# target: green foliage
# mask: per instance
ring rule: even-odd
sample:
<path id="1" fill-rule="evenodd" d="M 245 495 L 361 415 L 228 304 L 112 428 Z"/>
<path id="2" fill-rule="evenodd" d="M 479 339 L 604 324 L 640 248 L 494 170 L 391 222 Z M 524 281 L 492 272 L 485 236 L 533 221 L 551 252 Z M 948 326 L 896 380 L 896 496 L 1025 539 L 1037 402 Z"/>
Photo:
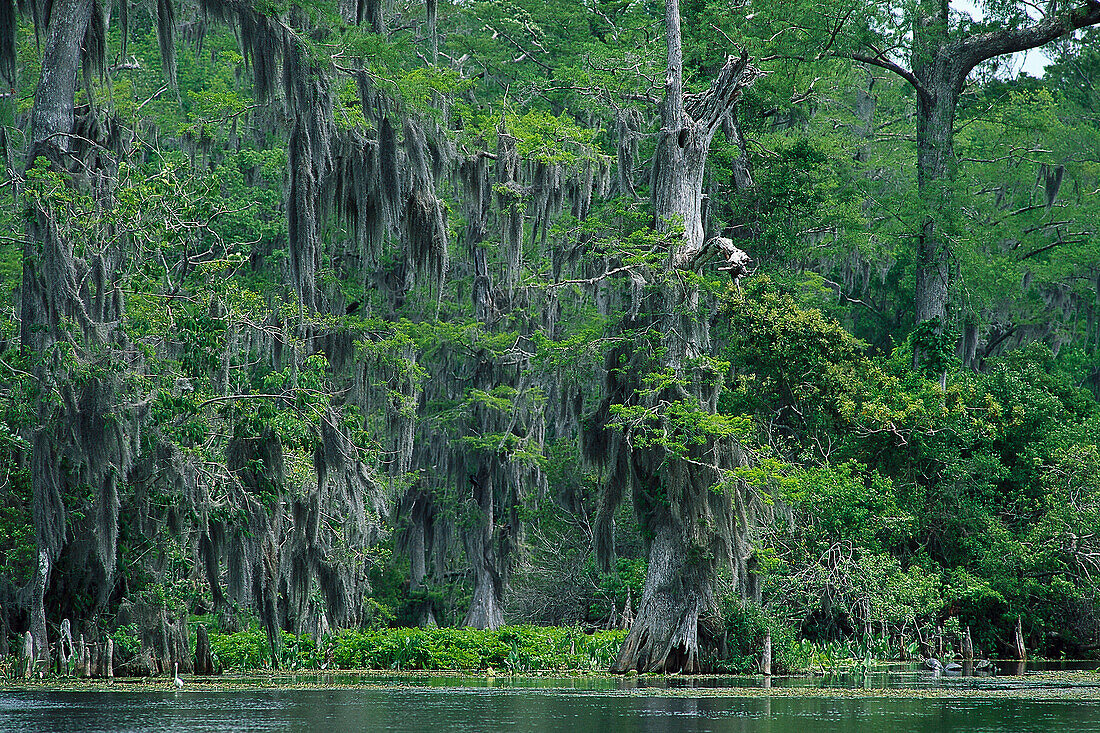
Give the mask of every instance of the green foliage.
<path id="1" fill-rule="evenodd" d="M 1096 403 L 1061 371 L 1049 350 L 1035 346 L 989 362 L 982 374 L 959 370 L 946 340 L 931 326 L 925 350 L 939 349 L 938 362 L 919 375 L 911 370 L 913 346 L 898 348 L 889 360 L 871 357 L 835 323 L 760 284 L 749 299 L 730 301 L 730 337 L 725 355 L 739 376 L 720 402 L 730 414 L 751 413 L 781 429 L 752 465 L 736 472 L 750 486 L 767 487 L 781 495 L 797 520 L 774 546 L 784 548 L 774 555 L 766 543 L 758 552 L 768 592 L 811 639 L 863 638 L 866 626 L 901 648 L 947 622 L 970 627 L 978 648 L 994 651 L 1024 607 L 1045 609 L 1029 617 L 1032 629 L 1057 624 L 1080 638 L 1083 625 L 1067 622 L 1073 614 L 1093 619 L 1094 590 L 1085 578 L 1086 550 L 1073 537 L 1087 536 L 1060 524 L 1071 514 L 1081 527 L 1091 527 L 1091 490 L 1060 500 L 1051 477 L 1078 487 L 1093 486 Z M 935 377 L 948 369 L 947 392 L 941 391 Z"/>
<path id="2" fill-rule="evenodd" d="M 285 667 L 291 669 L 318 669 L 327 661 L 339 669 L 361 669 L 407 671 L 423 670 L 476 671 L 494 670 L 509 674 L 546 671 L 603 671 L 609 666 L 625 636 L 625 631 L 602 631 L 588 633 L 576 628 L 514 626 L 492 631 L 480 631 L 468 628 L 345 630 L 315 642 L 308 637 L 296 637 L 284 632 Z M 268 664 L 267 641 L 263 632 L 257 629 L 233 634 L 210 634 L 211 649 L 225 670 L 245 671 L 265 668 Z"/>
<path id="3" fill-rule="evenodd" d="M 929 378 L 935 378 L 949 370 L 958 368 L 959 361 L 955 354 L 955 346 L 957 335 L 945 332 L 938 318 L 919 323 L 909 335 L 903 348 L 897 350 L 896 357 L 906 358 L 911 355 L 917 360 L 920 373 Z"/>
<path id="4" fill-rule="evenodd" d="M 265 632 L 257 628 L 230 634 L 209 633 L 209 637 L 212 655 L 217 665 L 224 670 L 253 670 L 268 668 L 271 662 L 270 648 Z"/>
<path id="5" fill-rule="evenodd" d="M 6 417 L 11 423 L 0 423 L 0 470 L 3 489 L 0 493 L 0 561 L 13 583 L 19 585 L 30 580 L 36 566 L 36 550 L 33 517 L 33 498 L 29 467 L 19 459 L 29 447 L 23 439 L 13 433 L 8 425 L 19 422 L 9 413 Z"/>
<path id="6" fill-rule="evenodd" d="M 787 486 L 785 497 L 793 510 L 806 518 L 806 523 L 800 526 L 808 553 L 820 553 L 837 543 L 851 544 L 872 553 L 903 546 L 911 537 L 914 519 L 898 506 L 896 493 L 891 480 L 852 461 L 798 469 Z"/>
<path id="7" fill-rule="evenodd" d="M 310 130 L 312 185 L 364 152 L 363 170 L 308 192 L 320 240 L 309 256 L 322 306 L 314 314 L 296 303 L 292 271 L 288 135 L 297 100 L 259 100 L 250 72 L 277 58 L 244 59 L 237 31 L 181 8 L 177 89 L 163 78 L 153 10 L 134 5 L 125 52 L 117 23 L 108 30 L 109 67 L 82 85 L 68 171 L 37 161 L 21 176 L 42 52 L 28 22 L 18 27 L 19 81 L 1 106 L 0 268 L 0 360 L 0 591 L 28 581 L 36 552 L 31 448 L 40 413 L 61 399 L 38 374 L 63 375 L 75 388 L 119 378 L 122 410 L 143 415 L 134 463 L 153 462 L 151 473 L 119 471 L 118 573 L 102 610 L 85 594 L 51 604 L 91 615 L 136 602 L 179 616 L 214 605 L 194 548 L 211 526 L 243 527 L 243 500 L 258 500 L 274 525 L 293 530 L 317 493 L 325 421 L 349 437 L 352 458 L 392 505 L 407 488 L 428 496 L 434 583 L 414 592 L 390 534 L 406 520 L 396 516 L 376 535 L 309 546 L 326 559 L 355 557 L 371 588 L 356 629 L 320 641 L 285 635 L 280 666 L 521 670 L 606 668 L 621 635 L 520 627 L 497 632 L 401 630 L 428 604 L 443 625 L 459 624 L 471 594 L 463 534 L 482 525 L 467 488 L 479 462 L 499 468 L 491 549 L 520 558 L 512 594 L 559 601 L 553 612 L 576 623 L 602 625 L 644 592 L 643 531 L 674 500 L 662 479 L 640 487 L 641 528 L 626 509 L 616 513 L 616 572 L 599 573 L 591 548 L 602 486 L 622 456 L 581 456 L 591 425 L 620 432 L 634 456 L 656 456 L 654 475 L 717 444 L 740 447 L 748 465 L 723 471 L 704 498 L 760 505 L 768 525 L 741 527 L 763 606 L 726 602 L 727 670 L 750 670 L 770 629 L 780 669 L 828 669 L 855 657 L 894 655 L 941 629 L 954 640 L 968 626 L 981 649 L 996 652 L 1021 614 L 1031 640 L 1052 651 L 1089 649 L 1100 626 L 1100 502 L 1098 328 L 1100 141 L 1096 29 L 1057 42 L 1046 78 L 1013 78 L 989 63 L 976 69 L 955 120 L 955 179 L 936 183 L 950 210 L 934 212 L 952 244 L 951 307 L 944 322 L 911 323 L 918 236 L 930 213 L 915 176 L 915 95 L 907 83 L 853 67 L 851 53 L 885 47 L 898 60 L 912 56 L 914 4 L 825 2 L 682 3 L 686 89 L 702 93 L 732 48 L 714 38 L 718 27 L 768 72 L 737 105 L 738 135 L 717 134 L 704 176 L 707 233 L 727 235 L 752 255 L 757 273 L 735 286 L 710 262 L 698 274 L 668 267 L 681 232 L 654 228 L 651 172 L 666 52 L 650 3 L 519 0 L 438 4 L 438 58 L 422 13 L 384 3 L 384 33 L 345 20 L 335 2 L 264 0 L 252 8 L 277 23 L 308 88 L 331 100 L 336 141 Z M 59 315 L 61 339 L 49 354 L 17 349 L 28 209 L 50 212 L 78 259 L 109 255 L 110 294 L 82 264 L 76 274 L 80 299 L 119 297 L 121 322 L 91 325 L 127 348 L 126 364 L 87 350 L 86 329 L 74 307 Z M 400 225 L 407 200 L 350 202 L 349 192 L 380 189 L 382 119 L 400 131 L 409 117 L 425 126 L 433 190 L 446 213 L 451 265 L 442 283 L 425 286 Z M 228 669 L 266 666 L 271 641 L 254 629 L 215 637 L 215 654 Z M 260 452 L 244 457 L 245 497 L 225 467 L 225 444 L 277 440 L 286 477 L 268 477 Z M 954 13 L 946 39 L 1028 21 L 1021 3 L 991 4 L 982 22 Z M 71 531 L 95 520 L 96 486 L 65 484 L 60 492 Z M 479 223 L 457 166 L 485 163 L 486 220 Z M 521 181 L 501 185 L 494 160 L 498 132 L 515 138 Z M 697 330 L 700 352 L 669 368 L 665 350 L 673 329 Z M 395 180 L 408 196 L 408 140 L 397 140 Z M 699 289 L 689 306 L 667 313 L 669 288 Z M 120 653 L 134 654 L 138 632 L 130 624 L 113 632 Z M 503 213 L 519 217 L 520 241 L 504 252 Z M 487 287 L 491 313 L 473 313 L 473 287 Z M 735 189 L 734 172 L 747 163 L 754 185 Z M 316 532 L 344 527 L 349 518 L 323 516 Z M 84 562 L 67 555 L 62 574 Z"/>
<path id="8" fill-rule="evenodd" d="M 761 135 L 756 140 L 753 190 L 730 199 L 721 215 L 724 220 L 753 228 L 753 257 L 764 262 L 783 262 L 804 255 L 811 248 L 827 245 L 837 248 L 861 247 L 866 241 L 864 216 L 861 203 L 864 192 L 850 160 L 850 153 L 841 139 L 787 132 L 774 135 Z M 715 151 L 715 165 L 711 175 L 731 175 L 723 170 L 741 155 L 736 145 L 719 143 Z"/>
<path id="9" fill-rule="evenodd" d="M 744 297 L 731 295 L 726 301 L 719 326 L 725 357 L 734 369 L 736 380 L 720 397 L 721 412 L 728 414 L 778 415 L 780 421 L 809 435 L 819 431 L 834 431 L 845 413 L 858 405 L 852 394 L 853 388 L 873 367 L 865 355 L 865 345 L 855 339 L 836 321 L 828 318 L 818 310 L 800 306 L 790 294 L 780 292 L 765 278 L 754 279 Z"/>
<path id="10" fill-rule="evenodd" d="M 117 628 L 111 633 L 111 637 L 114 643 L 114 652 L 119 660 L 125 660 L 134 658 L 141 651 L 141 642 L 139 633 L 136 624 L 131 623 Z"/>
<path id="11" fill-rule="evenodd" d="M 737 598 L 727 598 L 723 604 L 723 640 L 726 650 L 725 655 L 713 663 L 715 671 L 731 673 L 750 674 L 759 673 L 766 635 L 770 634 L 772 645 L 772 672 L 780 674 L 802 669 L 793 653 L 796 646 L 796 635 L 793 627 L 769 616 L 760 606 Z"/>

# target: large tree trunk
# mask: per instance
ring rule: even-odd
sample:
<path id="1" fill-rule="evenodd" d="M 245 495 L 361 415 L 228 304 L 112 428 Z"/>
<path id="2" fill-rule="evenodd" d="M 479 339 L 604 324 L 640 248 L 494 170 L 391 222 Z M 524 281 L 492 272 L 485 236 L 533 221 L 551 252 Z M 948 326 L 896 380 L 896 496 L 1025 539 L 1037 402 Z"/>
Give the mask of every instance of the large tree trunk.
<path id="1" fill-rule="evenodd" d="M 478 472 L 469 478 L 472 497 L 476 510 L 470 526 L 463 530 L 464 542 L 474 578 L 474 593 L 463 625 L 480 629 L 496 629 L 504 625 L 502 598 L 510 561 L 510 533 L 518 530 L 517 526 L 498 527 L 497 512 L 502 509 L 496 493 L 505 487 L 500 463 L 489 455 L 480 452 L 473 457 Z M 475 315 L 485 330 L 489 332 L 499 315 L 485 245 L 492 198 L 487 157 L 477 154 L 465 159 L 460 168 L 460 178 L 464 189 L 467 221 L 465 244 L 473 265 L 472 303 Z M 519 276 L 523 237 L 522 216 L 517 205 L 503 203 L 506 199 L 497 194 L 502 207 L 503 251 L 507 260 L 505 280 L 512 286 L 514 278 Z M 518 187 L 520 163 L 514 140 L 503 127 L 499 131 L 498 157 L 496 163 L 498 184 L 509 188 Z M 499 431 L 502 427 L 488 411 L 478 410 L 476 432 L 487 433 Z M 489 362 L 483 362 L 477 370 L 484 380 L 479 387 L 488 391 L 499 385 L 487 376 L 494 371 Z"/>
<path id="2" fill-rule="evenodd" d="M 914 34 L 913 73 L 925 92 L 917 95 L 917 139 L 918 193 L 924 208 L 918 244 L 915 279 L 915 316 L 918 323 L 937 319 L 943 327 L 947 316 L 951 254 L 948 227 L 954 208 L 953 181 L 956 168 L 953 145 L 954 125 L 958 100 L 967 72 L 961 69 L 955 55 L 949 52 L 946 9 L 937 1 L 925 1 L 919 9 Z"/>
<path id="3" fill-rule="evenodd" d="M 493 563 L 483 555 L 471 555 L 471 562 L 474 572 L 474 590 L 469 609 L 463 625 L 478 629 L 497 629 L 505 624 L 501 602 L 501 585 L 500 575 L 493 567 Z"/>
<path id="4" fill-rule="evenodd" d="M 657 229 L 669 233 L 683 226 L 682 237 L 674 240 L 662 279 L 661 313 L 655 319 L 662 337 L 661 368 L 676 375 L 685 386 L 662 398 L 714 409 L 713 394 L 687 374 L 687 365 L 710 348 L 705 319 L 697 317 L 699 293 L 691 278 L 682 278 L 678 271 L 699 269 L 709 254 L 702 221 L 702 190 L 705 166 L 713 136 L 757 73 L 745 57 L 728 59 L 707 92 L 684 99 L 679 0 L 665 0 L 668 59 L 664 100 L 661 107 L 661 129 L 655 157 L 654 198 Z M 636 453 L 633 457 L 635 502 L 652 534 L 646 583 L 636 619 L 611 671 L 622 672 L 630 670 L 698 673 L 702 670 L 699 621 L 715 609 L 714 592 L 718 559 L 710 491 L 718 477 L 715 470 L 703 463 L 668 454 L 657 457 Z M 704 446 L 699 457 L 714 461 L 713 446 Z M 727 255 L 745 256 L 730 243 Z"/>
<path id="5" fill-rule="evenodd" d="M 425 508 L 422 503 L 428 500 L 418 500 L 418 505 L 413 507 L 411 516 L 407 542 L 410 561 L 410 592 L 415 593 L 422 590 L 427 573 L 426 552 L 426 525 Z M 423 600 L 416 611 L 417 625 L 421 627 L 433 627 L 437 625 L 430 600 Z"/>
<path id="6" fill-rule="evenodd" d="M 502 562 L 506 560 L 499 551 L 494 540 L 497 532 L 495 515 L 494 472 L 488 464 L 490 460 L 484 457 L 478 473 L 470 479 L 474 503 L 476 507 L 472 521 L 477 524 L 464 531 L 464 543 L 474 576 L 474 590 L 469 609 L 463 625 L 479 629 L 496 629 L 504 625 L 502 605 L 503 581 Z"/>
<path id="7" fill-rule="evenodd" d="M 81 46 L 91 17 L 93 0 L 59 0 L 51 6 L 45 44 L 42 50 L 42 65 L 31 118 L 31 131 L 28 166 L 32 166 L 37 156 L 44 155 L 52 160 L 57 160 L 47 149 L 52 148 L 59 152 L 67 151 L 70 146 L 69 136 L 73 130 L 75 92 L 78 72 L 81 66 Z"/>
<path id="8" fill-rule="evenodd" d="M 715 560 L 693 552 L 685 536 L 691 532 L 682 525 L 685 518 L 678 519 L 669 513 L 657 528 L 648 552 L 649 565 L 643 595 L 635 620 L 615 662 L 610 669 L 614 673 L 624 673 L 634 669 L 640 672 L 675 672 L 698 673 L 703 671 L 700 638 L 700 618 L 710 616 L 715 610 L 713 586 L 716 572 Z"/>
<path id="9" fill-rule="evenodd" d="M 54 412 L 49 393 L 56 377 L 45 354 L 60 339 L 59 324 L 74 315 L 76 288 L 71 246 L 61 240 L 49 213 L 35 208 L 27 213 L 27 242 L 23 259 L 23 284 L 21 292 L 21 347 L 41 354 L 34 372 L 44 390 L 37 406 L 39 426 L 33 438 L 32 483 L 38 564 L 29 589 L 29 612 L 34 658 L 48 660 L 45 602 L 52 566 L 57 561 L 65 540 L 65 510 L 59 490 L 62 458 L 57 441 L 47 434 Z M 81 44 L 91 17 L 92 0 L 60 0 L 52 6 L 42 55 L 41 72 L 32 113 L 27 168 L 33 167 L 38 157 L 45 157 L 57 171 L 64 171 L 74 120 L 75 89 L 81 62 Z"/>

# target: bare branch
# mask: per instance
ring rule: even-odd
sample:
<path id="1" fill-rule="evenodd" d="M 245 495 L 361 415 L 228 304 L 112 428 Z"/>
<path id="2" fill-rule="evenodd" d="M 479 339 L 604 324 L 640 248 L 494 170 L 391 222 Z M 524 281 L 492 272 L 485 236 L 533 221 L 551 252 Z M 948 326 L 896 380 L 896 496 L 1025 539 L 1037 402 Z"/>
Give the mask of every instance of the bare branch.
<path id="1" fill-rule="evenodd" d="M 568 285 L 592 285 L 603 280 L 624 272 L 630 273 L 635 265 L 625 265 L 607 271 L 601 274 L 591 278 L 567 280 L 551 283 L 546 287 L 553 288 L 562 287 Z"/>
<path id="2" fill-rule="evenodd" d="M 872 57 L 857 53 L 851 53 L 848 57 L 856 62 L 879 67 L 890 71 L 898 75 L 910 84 L 926 101 L 931 100 L 931 94 L 920 82 L 914 74 L 900 65 L 881 56 Z"/>

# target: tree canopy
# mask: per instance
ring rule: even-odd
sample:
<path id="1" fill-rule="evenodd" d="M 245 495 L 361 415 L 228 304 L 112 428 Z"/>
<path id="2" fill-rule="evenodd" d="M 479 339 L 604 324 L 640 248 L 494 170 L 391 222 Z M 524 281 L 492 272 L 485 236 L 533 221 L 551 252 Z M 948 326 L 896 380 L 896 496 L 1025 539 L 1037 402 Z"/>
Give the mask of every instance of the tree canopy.
<path id="1" fill-rule="evenodd" d="M 937 655 L 966 638 L 986 654 L 1085 653 L 1100 648 L 1100 457 L 1100 110 L 1097 3 L 990 2 L 969 13 L 932 0 L 913 3 L 498 0 L 448 3 L 67 0 L 0 3 L 0 304 L 10 316 L 0 323 L 0 656 L 26 631 L 44 664 L 68 623 L 92 644 L 115 638 L 134 674 L 191 668 L 190 623 L 263 631 L 269 665 L 286 664 L 285 634 L 322 639 L 341 628 L 532 623 L 630 627 L 612 670 L 742 670 L 766 631 L 794 650 L 799 642 L 883 644 L 884 654 Z M 1010 54 L 1041 46 L 1051 62 L 1041 78 L 1014 73 Z"/>

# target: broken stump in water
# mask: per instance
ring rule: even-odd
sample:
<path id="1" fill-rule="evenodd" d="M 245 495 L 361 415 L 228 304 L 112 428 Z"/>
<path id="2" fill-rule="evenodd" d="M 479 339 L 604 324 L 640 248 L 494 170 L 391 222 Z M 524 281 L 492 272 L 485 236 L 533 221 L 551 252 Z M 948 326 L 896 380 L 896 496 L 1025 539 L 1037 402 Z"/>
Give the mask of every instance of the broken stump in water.
<path id="1" fill-rule="evenodd" d="M 86 666 L 87 650 L 83 634 L 81 634 L 78 639 L 75 651 L 75 669 L 77 677 L 86 677 L 87 673 Z"/>
<path id="2" fill-rule="evenodd" d="M 1022 626 L 1022 618 L 1018 615 L 1015 633 L 1015 643 L 1018 660 L 1027 660 L 1027 653 Z"/>
<path id="3" fill-rule="evenodd" d="M 59 673 L 67 675 L 72 673 L 72 663 L 75 653 L 71 631 L 71 623 L 69 619 L 64 619 L 61 623 L 59 632 L 58 651 Z"/>

